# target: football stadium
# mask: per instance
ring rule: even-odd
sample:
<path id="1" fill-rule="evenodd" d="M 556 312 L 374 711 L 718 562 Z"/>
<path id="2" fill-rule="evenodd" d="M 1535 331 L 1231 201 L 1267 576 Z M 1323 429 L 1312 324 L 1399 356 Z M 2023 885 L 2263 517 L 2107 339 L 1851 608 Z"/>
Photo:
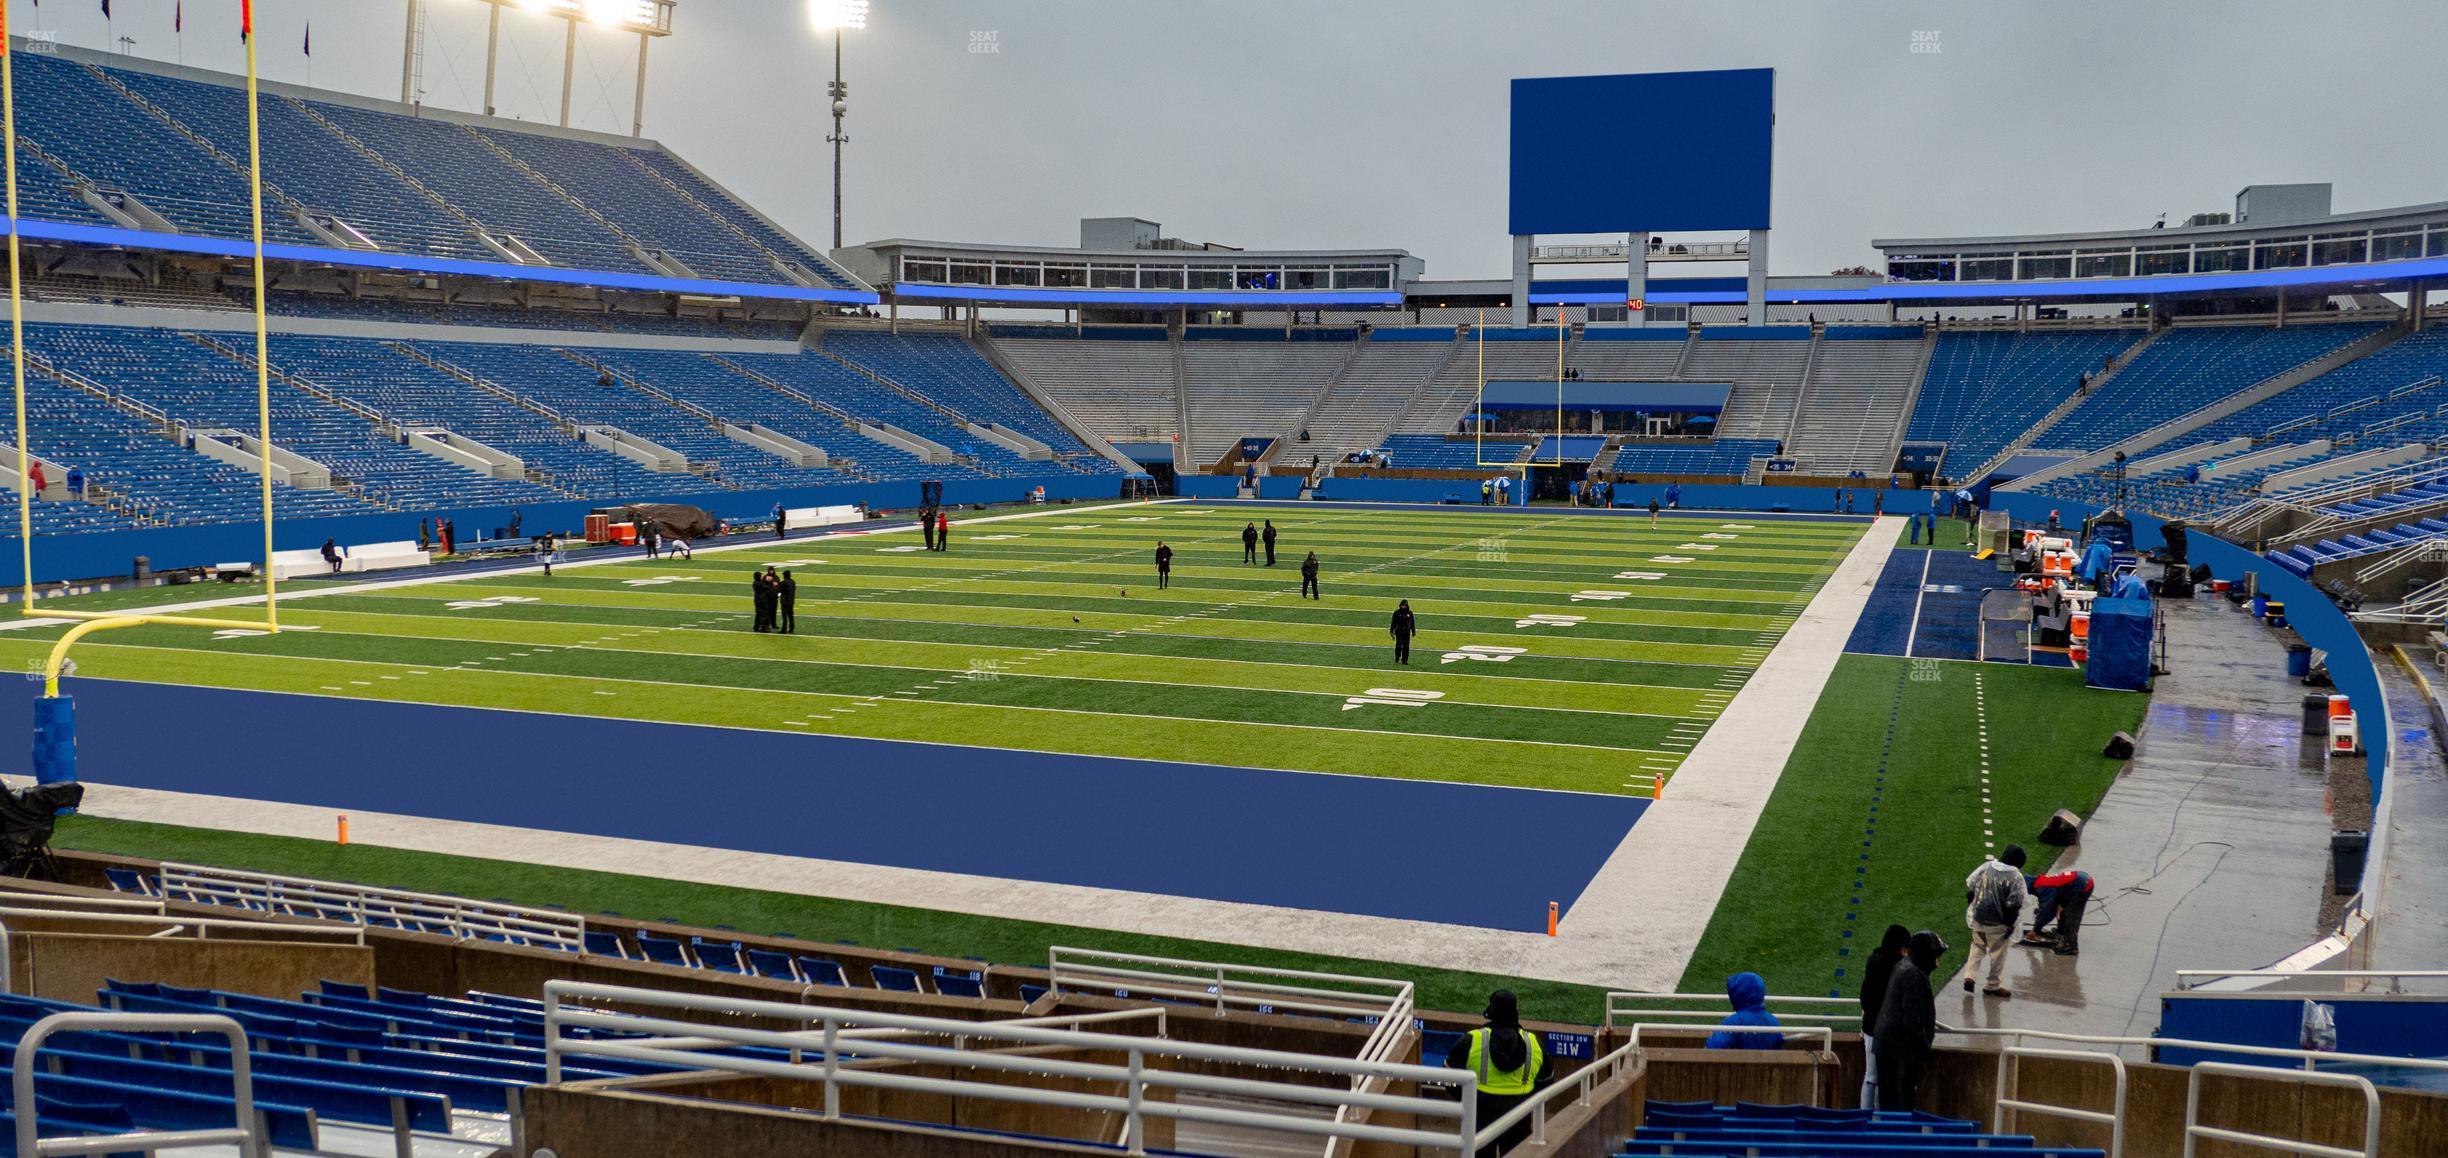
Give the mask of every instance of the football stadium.
<path id="1" fill-rule="evenodd" d="M 0 1153 L 562 1158 L 734 1155 L 1908 1158 L 2429 1158 L 2448 1150 L 2448 313 L 2448 182 L 2435 109 L 2409 87 L 2448 35 L 2428 5 L 1567 5 L 995 5 L 954 0 L 9 0 L 0 10 L 11 371 L 0 559 L 0 812 Z"/>

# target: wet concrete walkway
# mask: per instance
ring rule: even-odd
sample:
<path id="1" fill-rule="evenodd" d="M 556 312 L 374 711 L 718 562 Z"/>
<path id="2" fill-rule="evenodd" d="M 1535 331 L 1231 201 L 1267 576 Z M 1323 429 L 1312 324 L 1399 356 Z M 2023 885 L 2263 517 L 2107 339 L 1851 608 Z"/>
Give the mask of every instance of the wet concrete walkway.
<path id="1" fill-rule="evenodd" d="M 2327 772 L 2319 741 L 2300 734 L 2302 686 L 2286 676 L 2282 638 L 2224 601 L 2205 598 L 2166 606 L 2169 673 L 2158 678 L 2133 763 L 2112 787 L 2062 864 L 2092 873 L 2097 887 L 2077 958 L 2017 946 L 2006 976 L 2011 1000 L 1968 995 L 1954 982 L 1939 995 L 1939 1018 L 1953 1026 L 2020 1027 L 2113 1036 L 2144 1035 L 2158 1024 L 2158 994 L 2174 987 L 2178 968 L 2245 968 L 2269 965 L 2323 935 L 2316 923 L 2326 879 L 2330 825 L 2324 788 Z M 1960 944 L 1966 933 L 1950 929 L 1949 940 Z"/>
<path id="2" fill-rule="evenodd" d="M 2376 889 L 2376 917 L 2348 964 L 2360 969 L 2448 970 L 2448 838 L 2448 775 L 2439 744 L 2439 725 L 2448 706 L 2448 675 L 2432 661 L 2429 647 L 2407 647 L 2377 656 L 2395 734 L 2381 816 L 2388 828 L 2387 850 L 2378 881 L 2366 879 L 2366 889 Z M 2436 981 L 2413 988 L 2436 993 L 2447 987 Z"/>

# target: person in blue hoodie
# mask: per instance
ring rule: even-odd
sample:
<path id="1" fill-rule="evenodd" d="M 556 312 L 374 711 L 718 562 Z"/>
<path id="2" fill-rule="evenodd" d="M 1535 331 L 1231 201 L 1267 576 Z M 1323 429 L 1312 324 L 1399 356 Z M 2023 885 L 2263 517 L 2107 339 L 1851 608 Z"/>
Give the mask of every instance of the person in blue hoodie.
<path id="1" fill-rule="evenodd" d="M 1746 971 L 1732 975 L 1726 981 L 1727 994 L 1735 1010 L 1721 1024 L 1727 1026 L 1755 1026 L 1776 1027 L 1781 1023 L 1765 1006 L 1766 984 L 1758 973 Z M 1780 1049 L 1784 1043 L 1783 1035 L 1774 1033 L 1739 1033 L 1720 1030 L 1710 1035 L 1706 1043 L 1708 1049 Z"/>

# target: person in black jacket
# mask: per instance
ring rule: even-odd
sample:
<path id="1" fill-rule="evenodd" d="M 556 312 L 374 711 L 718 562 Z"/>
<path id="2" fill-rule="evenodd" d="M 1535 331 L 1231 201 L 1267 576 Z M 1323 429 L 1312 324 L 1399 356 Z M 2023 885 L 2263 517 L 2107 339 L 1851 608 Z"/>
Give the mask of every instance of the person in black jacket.
<path id="1" fill-rule="evenodd" d="M 1865 1108 L 1875 1108 L 1877 1089 L 1875 1029 L 1883 999 L 1896 964 L 1902 959 L 1909 944 L 1909 931 L 1901 924 L 1891 924 L 1887 929 L 1880 945 L 1866 960 L 1859 995 L 1864 1048 L 1868 1060 L 1865 1064 L 1860 1105 Z"/>
<path id="2" fill-rule="evenodd" d="M 1171 565 L 1174 552 L 1167 544 L 1160 540 L 1155 550 L 1154 556 L 1158 579 L 1158 586 L 1160 590 L 1168 588 Z"/>
<path id="3" fill-rule="evenodd" d="M 1893 966 L 1882 995 L 1873 1032 L 1880 1109 L 1909 1110 L 1916 1107 L 1918 1083 L 1933 1044 L 1936 1027 L 1934 987 L 1939 961 L 1948 948 L 1936 933 L 1926 930 L 1912 935 L 1904 957 Z"/>
<path id="4" fill-rule="evenodd" d="M 1401 600 L 1392 616 L 1390 630 L 1394 643 L 1394 651 L 1396 662 L 1409 665 L 1410 643 L 1417 629 L 1415 616 L 1406 600 Z"/>
<path id="5" fill-rule="evenodd" d="M 791 571 L 783 571 L 776 589 L 778 596 L 778 629 L 785 633 L 795 633 L 795 602 L 796 584 Z"/>
<path id="6" fill-rule="evenodd" d="M 1302 583 L 1301 594 L 1309 598 L 1316 599 L 1320 598 L 1318 586 L 1319 561 L 1315 551 L 1310 551 L 1301 566 Z"/>
<path id="7" fill-rule="evenodd" d="M 1265 565 L 1271 567 L 1276 565 L 1276 545 L 1278 534 L 1270 519 L 1265 521 L 1261 536 L 1265 554 Z"/>
<path id="8" fill-rule="evenodd" d="M 766 575 L 762 571 L 752 574 L 752 601 L 754 613 L 753 630 L 761 633 L 771 630 L 774 597 Z"/>
<path id="9" fill-rule="evenodd" d="M 1241 534 L 1244 547 L 1244 564 L 1253 564 L 1257 562 L 1257 550 L 1260 538 L 1260 534 L 1254 523 L 1248 523 Z"/>
<path id="10" fill-rule="evenodd" d="M 935 512 L 931 506 L 922 508 L 919 513 L 918 520 L 923 536 L 925 549 L 930 552 L 935 550 Z"/>

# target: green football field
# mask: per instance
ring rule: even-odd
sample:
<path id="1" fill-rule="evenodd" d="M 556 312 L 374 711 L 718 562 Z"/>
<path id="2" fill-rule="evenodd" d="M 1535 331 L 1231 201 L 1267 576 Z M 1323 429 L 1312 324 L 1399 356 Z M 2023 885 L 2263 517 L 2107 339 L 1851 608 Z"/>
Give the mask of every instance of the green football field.
<path id="1" fill-rule="evenodd" d="M 1550 511 L 1279 509 L 1279 565 L 1243 565 L 1238 532 L 1251 512 L 1163 504 L 1082 508 L 957 526 L 951 552 L 928 554 L 904 531 L 704 552 L 693 562 L 644 561 L 397 585 L 284 599 L 283 622 L 315 630 L 254 637 L 178 627 L 113 630 L 78 645 L 81 674 L 615 717 L 635 712 L 736 726 L 1644 794 L 1643 770 L 1671 770 L 1862 531 L 1862 524 L 1694 514 L 1650 531 L 1646 517 L 1586 517 Z M 1945 928 L 1960 920 L 1960 876 L 1979 859 L 1986 806 L 1965 745 L 1983 724 L 2034 740 L 1999 751 L 1996 829 L 2026 835 L 2054 807 L 2095 802 L 2116 765 L 2050 756 L 2105 730 L 2135 727 L 2143 700 L 2087 691 L 2068 672 L 1846 656 L 1810 718 L 1681 986 L 1706 993 L 1737 968 L 1765 972 L 1777 992 L 1848 991 L 1849 931 L 1863 920 Z M 1510 977 L 1497 959 L 1481 973 L 1235 945 L 1227 928 L 1198 940 L 491 859 L 79 816 L 63 824 L 60 845 L 745 928 L 780 929 L 1011 963 L 1041 963 L 1051 944 L 1418 978 L 1425 1007 L 1464 1009 L 1501 983 L 1548 1017 L 1596 1018 L 1599 988 Z M 751 633 L 747 575 L 768 563 L 788 566 L 802 583 L 796 637 Z M 99 611 L 230 594 L 191 586 L 60 601 Z M 1392 662 L 1385 620 L 1408 597 L 1424 628 L 1409 671 Z M 1428 710 L 1342 703 L 1381 688 L 1446 693 Z M 0 634 L 9 660 L 23 667 L 47 650 L 53 629 Z M 1882 794 L 1896 819 L 1862 858 L 1863 816 Z M 1297 561 L 1319 551 L 1325 599 L 1298 600 Z M 1153 590 L 1152 548 L 1160 537 L 1178 551 L 1171 590 Z M 1527 649 L 1467 653 L 1512 658 L 1437 661 L 1466 647 Z"/>
<path id="2" fill-rule="evenodd" d="M 914 530 L 807 539 L 671 559 L 488 574 L 283 599 L 281 634 L 257 635 L 168 626 L 120 629 L 78 644 L 74 659 L 84 676 L 1243 766 L 1645 795 L 1675 768 L 1862 532 L 1862 524 L 1718 516 L 1649 519 L 1542 512 L 1288 508 L 1238 510 L 1162 504 L 1097 507 L 955 524 L 951 551 L 925 553 Z M 771 564 L 798 581 L 796 634 L 751 632 L 750 575 Z M 1276 517 L 1278 565 L 1244 564 L 1239 534 L 1252 516 Z M 1410 667 L 1393 662 L 1388 618 L 1408 598 L 1421 625 Z M 0 637 L 0 658 L 22 669 L 41 658 L 59 627 Z M 1307 551 L 1320 555 L 1323 599 L 1300 598 L 1298 564 Z M 1160 539 L 1176 550 L 1170 588 L 1156 589 L 1152 552 Z"/>

